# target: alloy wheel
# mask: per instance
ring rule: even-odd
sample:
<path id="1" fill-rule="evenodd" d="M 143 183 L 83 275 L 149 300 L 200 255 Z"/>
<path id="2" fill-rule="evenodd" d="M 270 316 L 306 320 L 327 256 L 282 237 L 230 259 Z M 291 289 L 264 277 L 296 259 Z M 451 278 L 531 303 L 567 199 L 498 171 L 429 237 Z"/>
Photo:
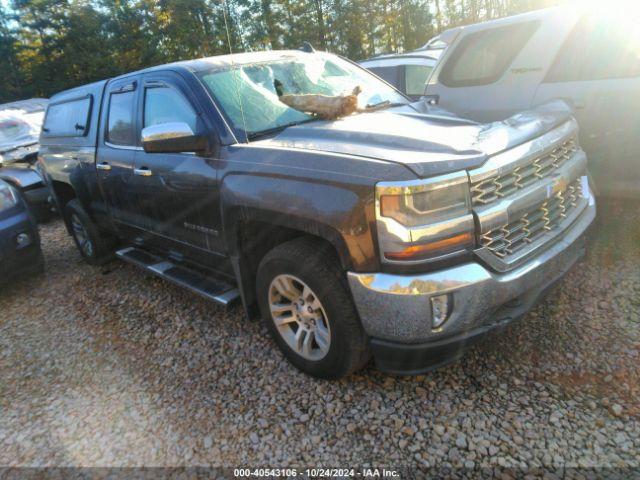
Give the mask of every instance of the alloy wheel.
<path id="1" fill-rule="evenodd" d="M 309 360 L 318 361 L 325 357 L 329 351 L 331 343 L 331 332 L 329 322 L 323 306 L 317 296 L 309 286 L 297 277 L 287 274 L 280 274 L 272 280 L 269 290 L 269 306 L 272 319 L 279 334 L 291 349 L 304 358 Z"/>

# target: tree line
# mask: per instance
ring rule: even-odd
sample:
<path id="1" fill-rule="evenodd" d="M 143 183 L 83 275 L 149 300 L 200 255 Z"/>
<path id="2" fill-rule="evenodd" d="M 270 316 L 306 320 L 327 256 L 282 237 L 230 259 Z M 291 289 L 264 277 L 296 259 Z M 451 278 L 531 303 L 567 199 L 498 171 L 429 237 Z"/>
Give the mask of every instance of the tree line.
<path id="1" fill-rule="evenodd" d="M 420 47 L 439 32 L 451 27 L 505 16 L 555 4 L 562 0 L 92 0 L 13 0 L 7 4 L 0 4 L 0 103 L 30 97 L 46 97 L 64 89 L 146 67 L 178 60 L 223 54 L 267 49 L 298 48 L 306 40 L 320 50 L 330 51 L 357 60 L 383 53 L 409 51 Z"/>

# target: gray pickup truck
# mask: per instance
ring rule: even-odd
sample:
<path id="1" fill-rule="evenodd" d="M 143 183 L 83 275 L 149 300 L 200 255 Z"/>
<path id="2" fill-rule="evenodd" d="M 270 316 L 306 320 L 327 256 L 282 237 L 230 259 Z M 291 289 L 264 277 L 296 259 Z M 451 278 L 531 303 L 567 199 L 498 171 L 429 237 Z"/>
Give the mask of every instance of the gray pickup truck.
<path id="1" fill-rule="evenodd" d="M 556 102 L 501 122 L 484 125 L 432 112 L 424 102 L 414 102 L 355 64 L 330 54 L 298 51 L 275 51 L 216 57 L 159 66 L 60 93 L 51 99 L 46 115 L 39 159 L 70 232 L 86 261 L 99 264 L 114 255 L 224 305 L 240 299 L 249 318 L 262 317 L 284 355 L 302 371 L 322 378 L 339 378 L 363 366 L 373 356 L 379 369 L 396 373 L 421 373 L 458 358 L 472 341 L 522 315 L 583 255 L 584 233 L 596 214 L 586 170 L 586 158 L 577 141 L 578 127 L 566 105 Z M 275 83 L 287 93 L 337 95 L 360 86 L 359 112 L 330 122 L 291 108 L 280 102 Z"/>

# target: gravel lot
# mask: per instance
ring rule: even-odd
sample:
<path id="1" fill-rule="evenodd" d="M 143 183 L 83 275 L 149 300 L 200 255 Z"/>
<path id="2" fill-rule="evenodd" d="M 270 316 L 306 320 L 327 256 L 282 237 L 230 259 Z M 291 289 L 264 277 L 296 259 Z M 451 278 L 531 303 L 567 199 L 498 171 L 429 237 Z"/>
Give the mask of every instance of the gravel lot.
<path id="1" fill-rule="evenodd" d="M 179 466 L 188 465 L 263 466 L 323 466 L 464 467 L 550 468 L 580 466 L 640 467 L 640 205 L 602 204 L 588 255 L 544 302 L 518 324 L 471 351 L 461 362 L 420 377 L 390 377 L 370 367 L 343 381 L 333 383 L 311 379 L 290 366 L 272 343 L 262 324 L 246 322 L 238 306 L 227 311 L 118 261 L 100 269 L 84 265 L 59 220 L 41 227 L 47 264 L 46 275 L 16 283 L 0 292 L 0 464 L 16 466 Z"/>

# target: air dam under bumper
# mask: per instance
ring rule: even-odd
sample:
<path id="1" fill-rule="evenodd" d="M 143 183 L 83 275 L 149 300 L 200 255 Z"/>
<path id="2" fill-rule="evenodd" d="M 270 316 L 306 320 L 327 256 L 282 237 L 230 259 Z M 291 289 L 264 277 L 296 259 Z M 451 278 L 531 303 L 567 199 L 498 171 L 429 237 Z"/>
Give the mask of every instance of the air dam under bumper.
<path id="1" fill-rule="evenodd" d="M 401 374 L 416 374 L 431 370 L 461 357 L 466 348 L 492 330 L 505 325 L 527 313 L 544 293 L 569 270 L 584 253 L 585 232 L 595 217 L 596 210 L 594 198 L 590 191 L 588 205 L 574 223 L 563 232 L 562 237 L 542 253 L 520 267 L 505 273 L 494 273 L 475 261 L 444 270 L 418 275 L 396 275 L 381 273 L 348 273 L 349 284 L 364 328 L 371 338 L 371 344 L 377 367 L 384 371 Z M 431 297 L 449 293 L 453 305 L 448 319 L 442 327 L 436 330 L 432 330 Z"/>

